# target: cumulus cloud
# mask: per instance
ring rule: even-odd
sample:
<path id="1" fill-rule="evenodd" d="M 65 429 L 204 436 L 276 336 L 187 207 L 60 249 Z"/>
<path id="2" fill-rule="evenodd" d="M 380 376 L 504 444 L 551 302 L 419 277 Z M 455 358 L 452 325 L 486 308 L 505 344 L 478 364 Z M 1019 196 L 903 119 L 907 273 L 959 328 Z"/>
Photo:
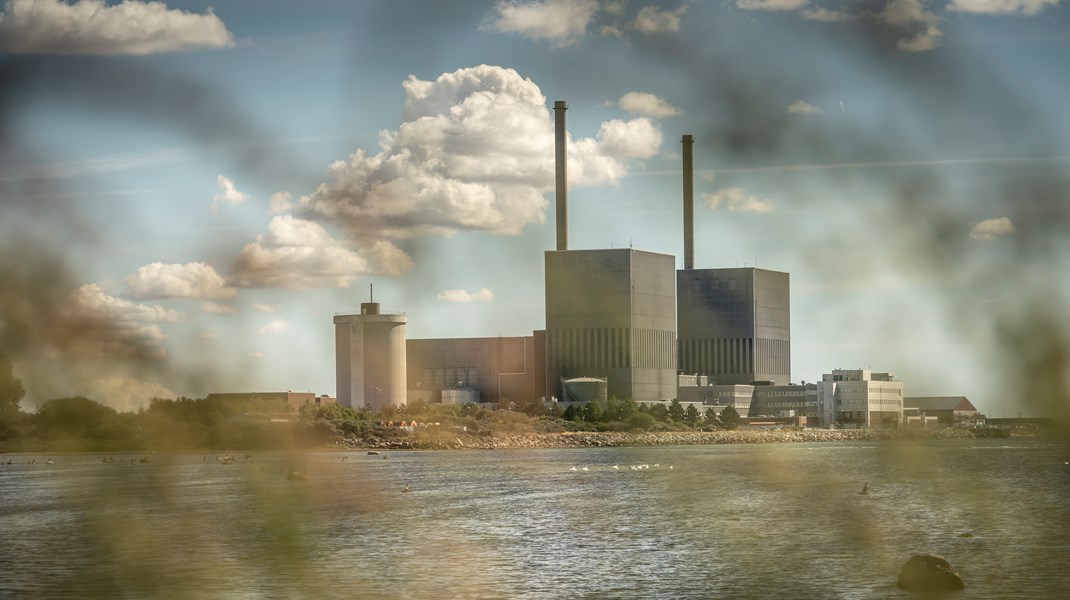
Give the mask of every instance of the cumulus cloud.
<path id="1" fill-rule="evenodd" d="M 113 377 L 113 378 L 94 379 L 85 383 L 75 392 L 79 395 L 85 396 L 119 411 L 132 412 L 148 407 L 152 400 L 157 398 L 166 399 L 172 399 L 177 397 L 175 393 L 155 382 L 148 382 L 130 378 Z"/>
<path id="2" fill-rule="evenodd" d="M 549 40 L 560 46 L 573 44 L 584 34 L 599 8 L 598 0 L 549 0 L 525 2 L 514 0 L 505 0 L 496 5 L 494 15 L 483 23 L 480 29 L 508 33 L 516 33 L 537 40 Z"/>
<path id="3" fill-rule="evenodd" d="M 788 107 L 787 112 L 793 114 L 818 114 L 822 113 L 822 109 L 818 106 L 812 105 L 802 100 L 797 100 Z"/>
<path id="4" fill-rule="evenodd" d="M 232 314 L 237 312 L 237 309 L 231 306 L 223 304 L 211 302 L 203 302 L 200 306 L 202 311 L 209 314 Z"/>
<path id="5" fill-rule="evenodd" d="M 224 278 L 209 265 L 199 262 L 193 262 L 185 264 L 167 264 L 156 262 L 139 268 L 137 272 L 124 280 L 125 287 L 124 294 L 130 298 L 140 299 L 190 298 L 213 300 L 234 298 L 237 291 L 227 286 Z"/>
<path id="6" fill-rule="evenodd" d="M 8 0 L 0 17 L 0 51 L 19 54 L 42 54 L 143 55 L 206 48 L 221 48 L 235 45 L 233 37 L 224 24 L 209 8 L 204 15 L 168 8 L 163 2 L 145 2 L 126 0 L 119 4 L 107 5 L 101 0 L 80 0 L 70 4 L 57 0 Z"/>
<path id="7" fill-rule="evenodd" d="M 234 182 L 223 175 L 218 175 L 217 180 L 217 192 L 213 198 L 212 212 L 216 212 L 221 204 L 227 204 L 235 206 L 249 199 L 248 195 L 236 189 Z"/>
<path id="8" fill-rule="evenodd" d="M 278 317 L 273 317 L 267 324 L 261 327 L 257 332 L 261 335 L 272 335 L 288 331 L 290 324 L 288 320 Z"/>
<path id="9" fill-rule="evenodd" d="M 600 127 L 598 136 L 602 152 L 609 156 L 620 157 L 645 158 L 652 156 L 658 152 L 662 139 L 662 132 L 658 126 L 646 118 L 638 118 L 629 121 L 613 120 L 603 123 Z"/>
<path id="10" fill-rule="evenodd" d="M 928 10 L 926 0 L 893 0 L 875 15 L 877 20 L 886 24 L 903 29 L 909 29 L 917 32 L 911 37 L 900 39 L 897 43 L 897 47 L 900 51 L 909 52 L 919 52 L 930 51 L 939 46 L 940 39 L 944 34 L 939 28 L 941 17 Z"/>
<path id="11" fill-rule="evenodd" d="M 742 187 L 731 187 L 722 189 L 710 194 L 705 194 L 705 199 L 710 209 L 716 210 L 722 207 L 733 212 L 746 212 L 762 214 L 773 212 L 775 207 L 772 201 L 748 194 Z"/>
<path id="12" fill-rule="evenodd" d="M 273 193 L 270 199 L 270 211 L 276 214 L 287 213 L 293 210 L 292 193 L 285 191 Z"/>
<path id="13" fill-rule="evenodd" d="M 68 317 L 72 322 L 80 322 L 86 324 L 79 350 L 86 355 L 115 357 L 146 356 L 157 359 L 165 358 L 167 353 L 163 346 L 165 335 L 157 323 L 173 323 L 181 321 L 184 316 L 179 312 L 156 305 L 149 306 L 110 296 L 97 284 L 85 284 L 73 292 L 67 307 Z"/>
<path id="14" fill-rule="evenodd" d="M 950 11 L 984 14 L 1012 14 L 1037 15 L 1048 7 L 1058 5 L 1061 0 L 952 0 L 946 9 Z"/>
<path id="15" fill-rule="evenodd" d="M 634 114 L 638 114 L 658 118 L 674 117 L 683 114 L 680 110 L 654 94 L 639 92 L 628 92 L 619 99 L 617 104 L 621 109 Z"/>
<path id="16" fill-rule="evenodd" d="M 990 241 L 1016 232 L 1015 228 L 1011 220 L 1006 217 L 1000 217 L 998 218 L 990 218 L 975 224 L 971 228 L 969 236 L 972 240 Z"/>
<path id="17" fill-rule="evenodd" d="M 678 32 L 680 28 L 681 18 L 687 9 L 687 5 L 683 5 L 673 10 L 662 10 L 657 6 L 651 6 L 643 7 L 631 24 L 632 29 L 645 35 Z"/>
<path id="18" fill-rule="evenodd" d="M 345 225 L 357 239 L 406 238 L 419 235 L 449 235 L 464 230 L 516 235 L 528 224 L 544 222 L 547 201 L 543 195 L 554 187 L 554 122 L 546 100 L 537 85 L 512 69 L 483 65 L 440 75 L 435 81 L 424 81 L 411 76 L 403 84 L 406 97 L 400 129 L 381 133 L 381 151 L 373 156 L 359 149 L 347 160 L 334 163 L 329 167 L 328 180 L 299 202 L 298 214 Z M 572 186 L 612 184 L 627 174 L 626 163 L 619 158 L 619 139 L 570 138 L 568 166 Z M 630 152 L 643 154 L 648 151 L 633 145 Z M 628 125 L 637 134 L 645 125 Z M 620 133 L 623 127 L 614 125 L 609 132 Z"/>
<path id="19" fill-rule="evenodd" d="M 463 289 L 444 290 L 437 295 L 437 299 L 444 301 L 461 303 L 476 302 L 490 302 L 494 299 L 494 295 L 488 288 L 482 288 L 473 294 Z"/>
<path id="20" fill-rule="evenodd" d="M 748 10 L 775 11 L 793 11 L 804 7 L 809 4 L 809 0 L 736 0 L 736 6 L 741 9 Z"/>
<path id="21" fill-rule="evenodd" d="M 240 253 L 233 270 L 236 285 L 243 287 L 284 288 L 347 288 L 363 273 L 402 274 L 412 267 L 412 261 L 403 251 L 390 244 L 388 249 L 374 242 L 367 250 L 354 250 L 345 243 L 335 239 L 318 223 L 285 215 L 274 217 L 268 226 L 268 233 L 259 235 L 255 241 L 246 245 Z"/>

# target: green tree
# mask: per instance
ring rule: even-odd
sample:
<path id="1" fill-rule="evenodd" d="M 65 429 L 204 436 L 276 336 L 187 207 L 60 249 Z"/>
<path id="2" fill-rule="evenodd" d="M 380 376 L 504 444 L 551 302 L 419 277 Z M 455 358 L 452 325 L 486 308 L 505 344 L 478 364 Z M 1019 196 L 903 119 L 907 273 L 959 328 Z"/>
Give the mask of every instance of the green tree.
<path id="1" fill-rule="evenodd" d="M 669 412 L 664 403 L 657 403 L 650 406 L 649 412 L 658 422 L 666 422 L 670 417 Z"/>
<path id="2" fill-rule="evenodd" d="M 604 420 L 604 410 L 601 404 L 598 400 L 592 400 L 587 403 L 585 420 L 592 423 L 600 422 Z"/>
<path id="3" fill-rule="evenodd" d="M 626 422 L 629 429 L 647 430 L 653 428 L 657 420 L 649 413 L 637 411 L 630 416 Z"/>
<path id="4" fill-rule="evenodd" d="M 694 404 L 690 404 L 684 412 L 684 421 L 691 427 L 695 427 L 701 419 L 701 416 Z"/>
<path id="5" fill-rule="evenodd" d="M 680 401 L 675 398 L 669 403 L 668 409 L 669 417 L 674 421 L 679 422 L 683 422 L 685 412 Z"/>
<path id="6" fill-rule="evenodd" d="M 734 407 L 730 406 L 726 406 L 720 414 L 720 418 L 721 426 L 726 429 L 733 430 L 738 429 L 741 423 L 741 417 Z"/>
<path id="7" fill-rule="evenodd" d="M 17 416 L 20 411 L 19 404 L 25 394 L 25 390 L 20 380 L 14 376 L 13 365 L 5 353 L 0 350 L 0 419 Z"/>

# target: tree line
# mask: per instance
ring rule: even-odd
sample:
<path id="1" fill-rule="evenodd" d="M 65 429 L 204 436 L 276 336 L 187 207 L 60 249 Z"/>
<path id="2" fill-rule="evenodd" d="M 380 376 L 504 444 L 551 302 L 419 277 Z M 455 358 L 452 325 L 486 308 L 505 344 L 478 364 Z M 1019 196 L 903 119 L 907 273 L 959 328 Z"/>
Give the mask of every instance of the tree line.
<path id="1" fill-rule="evenodd" d="M 389 407 L 383 410 L 355 409 L 336 404 L 307 404 L 298 411 L 282 400 L 200 398 L 154 399 L 138 412 L 121 412 L 83 396 L 49 399 L 34 413 L 21 412 L 19 404 L 26 392 L 20 380 L 15 377 L 10 360 L 0 351 L 0 451 L 88 451 L 107 452 L 161 450 L 257 450 L 320 447 L 347 437 L 410 436 L 410 431 L 389 425 L 415 422 L 421 427 L 434 426 L 427 434 L 483 436 L 574 431 L 669 431 L 739 427 L 739 414 L 729 406 L 719 414 L 711 408 L 701 413 L 691 404 L 685 409 L 677 399 L 666 405 L 645 406 L 630 399 L 612 399 L 549 408 L 540 400 L 511 401 L 506 398 L 491 406 L 472 404 L 445 405 L 416 401 L 402 407 Z M 249 415 L 292 413 L 284 422 Z"/>

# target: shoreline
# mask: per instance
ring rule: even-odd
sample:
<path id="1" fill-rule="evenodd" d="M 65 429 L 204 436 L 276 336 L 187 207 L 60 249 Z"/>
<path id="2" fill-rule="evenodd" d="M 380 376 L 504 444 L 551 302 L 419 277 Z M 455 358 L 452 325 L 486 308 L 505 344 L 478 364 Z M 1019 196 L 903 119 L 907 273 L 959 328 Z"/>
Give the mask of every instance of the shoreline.
<path id="1" fill-rule="evenodd" d="M 833 430 L 815 429 L 798 431 L 747 431 L 743 430 L 704 432 L 656 432 L 650 433 L 604 432 L 522 433 L 483 437 L 457 433 L 437 432 L 406 437 L 348 436 L 334 443 L 333 448 L 340 450 L 486 450 L 509 449 L 553 449 L 576 448 L 742 444 L 771 443 L 799 443 L 955 439 L 979 439 L 971 430 L 947 429 L 924 431 L 878 430 Z"/>

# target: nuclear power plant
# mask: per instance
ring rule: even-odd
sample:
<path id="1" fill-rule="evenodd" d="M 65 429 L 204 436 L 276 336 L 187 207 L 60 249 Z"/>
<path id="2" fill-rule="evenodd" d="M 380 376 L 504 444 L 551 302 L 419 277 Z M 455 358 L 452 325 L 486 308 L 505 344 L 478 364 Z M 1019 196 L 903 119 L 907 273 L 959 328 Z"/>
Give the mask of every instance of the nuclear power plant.
<path id="1" fill-rule="evenodd" d="M 335 316 L 338 401 L 346 406 L 380 408 L 417 399 L 433 402 L 493 402 L 503 398 L 517 401 L 533 399 L 576 401 L 612 397 L 647 402 L 677 399 L 681 386 L 785 385 L 790 382 L 790 317 L 789 274 L 756 268 L 694 269 L 694 225 L 693 136 L 683 135 L 683 270 L 675 270 L 675 256 L 633 249 L 569 249 L 566 102 L 555 101 L 556 249 L 545 252 L 545 326 L 530 336 L 404 340 L 405 315 L 379 315 L 378 303 L 361 304 L 361 314 Z"/>

